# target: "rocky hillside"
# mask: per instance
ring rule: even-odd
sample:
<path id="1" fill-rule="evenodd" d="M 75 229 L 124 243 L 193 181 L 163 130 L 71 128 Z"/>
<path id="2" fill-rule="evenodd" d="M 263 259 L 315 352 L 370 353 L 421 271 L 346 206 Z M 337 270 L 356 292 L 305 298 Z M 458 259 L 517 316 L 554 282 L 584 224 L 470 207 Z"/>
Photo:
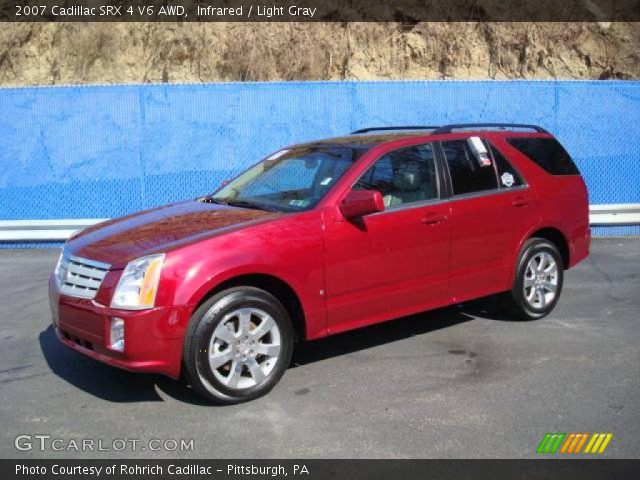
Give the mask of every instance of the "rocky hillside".
<path id="1" fill-rule="evenodd" d="M 253 23 L 164 24 L 160 23 L 28 24 L 4 23 L 0 29 L 0 85 L 35 85 L 93 83 L 245 81 L 268 80 L 415 79 L 533 79 L 552 78 L 575 79 L 640 79 L 640 24 L 636 23 L 347 23 Z"/>

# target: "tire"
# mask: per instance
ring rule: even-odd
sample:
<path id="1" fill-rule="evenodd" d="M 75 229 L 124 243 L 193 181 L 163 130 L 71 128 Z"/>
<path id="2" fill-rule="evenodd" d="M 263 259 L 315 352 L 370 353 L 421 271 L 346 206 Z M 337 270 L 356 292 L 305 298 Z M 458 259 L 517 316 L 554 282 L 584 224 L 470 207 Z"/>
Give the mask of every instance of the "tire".
<path id="1" fill-rule="evenodd" d="M 509 313 L 522 320 L 534 320 L 542 318 L 549 314 L 557 303 L 562 290 L 564 266 L 561 255 L 556 245 L 545 239 L 535 237 L 526 241 L 518 257 L 512 289 L 502 295 L 503 306 Z M 538 269 L 542 260 L 542 270 Z"/>
<path id="2" fill-rule="evenodd" d="M 188 327 L 183 352 L 183 364 L 187 380 L 196 391 L 213 403 L 222 404 L 236 404 L 257 398 L 269 392 L 278 382 L 290 364 L 293 346 L 293 329 L 288 313 L 276 297 L 261 289 L 245 286 L 231 288 L 214 295 L 200 306 L 193 314 Z"/>

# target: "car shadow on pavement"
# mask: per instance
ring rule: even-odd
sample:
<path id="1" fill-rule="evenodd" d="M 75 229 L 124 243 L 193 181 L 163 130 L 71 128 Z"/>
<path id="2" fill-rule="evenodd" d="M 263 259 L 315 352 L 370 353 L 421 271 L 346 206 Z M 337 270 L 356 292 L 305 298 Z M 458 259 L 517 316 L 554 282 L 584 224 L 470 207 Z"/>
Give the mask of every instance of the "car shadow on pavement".
<path id="1" fill-rule="evenodd" d="M 513 320 L 500 311 L 492 298 L 486 298 L 463 304 L 451 306 L 396 319 L 386 322 L 313 341 L 298 345 L 293 354 L 292 367 L 300 366 L 338 356 L 397 341 L 413 336 L 424 334 L 479 318 L 503 321 Z"/>
<path id="2" fill-rule="evenodd" d="M 182 383 L 161 375 L 130 372 L 98 362 L 68 348 L 59 342 L 51 325 L 39 334 L 40 345 L 45 359 L 52 372 L 72 385 L 94 396 L 110 402 L 122 403 L 139 402 L 164 401 L 158 389 L 179 401 L 199 405 L 207 405 L 207 402 Z"/>
<path id="3" fill-rule="evenodd" d="M 158 390 L 181 402 L 197 405 L 211 405 L 182 382 L 161 375 L 130 372 L 107 365 L 89 358 L 66 347 L 59 342 L 51 325 L 39 334 L 40 346 L 47 364 L 54 374 L 87 393 L 107 401 L 119 403 L 164 401 Z M 499 311 L 492 299 L 482 299 L 476 301 L 413 315 L 314 341 L 300 344 L 295 348 L 290 369 L 319 361 L 427 333 L 479 318 L 503 321 L 513 320 Z"/>

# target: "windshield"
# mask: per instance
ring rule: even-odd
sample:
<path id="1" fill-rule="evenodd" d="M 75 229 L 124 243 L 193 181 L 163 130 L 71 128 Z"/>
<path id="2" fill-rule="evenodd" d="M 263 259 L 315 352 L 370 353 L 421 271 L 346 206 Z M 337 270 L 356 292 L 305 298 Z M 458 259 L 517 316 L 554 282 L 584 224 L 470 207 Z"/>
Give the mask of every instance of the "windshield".
<path id="1" fill-rule="evenodd" d="M 362 152 L 354 148 L 335 145 L 313 145 L 281 150 L 268 157 L 239 176 L 213 194 L 208 201 L 251 208 L 280 211 L 301 211 L 313 208 L 337 181 L 353 164 Z"/>

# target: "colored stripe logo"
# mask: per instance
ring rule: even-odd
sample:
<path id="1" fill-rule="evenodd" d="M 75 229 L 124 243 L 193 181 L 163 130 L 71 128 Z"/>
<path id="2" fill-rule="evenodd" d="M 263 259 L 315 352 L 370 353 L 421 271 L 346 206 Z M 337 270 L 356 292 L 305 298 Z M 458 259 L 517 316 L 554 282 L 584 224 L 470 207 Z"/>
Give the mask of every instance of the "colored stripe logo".
<path id="1" fill-rule="evenodd" d="M 568 454 L 576 454 L 580 453 L 591 454 L 600 454 L 604 453 L 614 435 L 611 433 L 594 433 L 590 435 L 589 433 L 563 433 L 553 432 L 545 434 L 537 449 L 537 454 L 553 454 L 557 453 Z"/>

